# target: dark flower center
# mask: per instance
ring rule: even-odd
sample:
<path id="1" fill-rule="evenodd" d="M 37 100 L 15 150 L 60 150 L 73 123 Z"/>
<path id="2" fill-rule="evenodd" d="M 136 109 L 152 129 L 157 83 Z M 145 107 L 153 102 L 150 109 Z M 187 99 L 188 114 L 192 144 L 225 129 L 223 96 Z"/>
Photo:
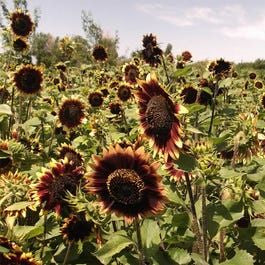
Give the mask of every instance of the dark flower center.
<path id="1" fill-rule="evenodd" d="M 77 185 L 77 180 L 73 176 L 69 174 L 65 174 L 58 177 L 55 180 L 51 185 L 51 199 L 52 203 L 56 203 L 57 201 L 61 201 L 64 197 L 66 191 L 68 191 L 71 193 L 75 193 Z"/>
<path id="2" fill-rule="evenodd" d="M 75 105 L 68 105 L 66 109 L 65 107 L 65 111 L 64 114 L 66 118 L 67 116 L 67 119 L 77 121 L 75 120 L 79 120 L 80 116 L 80 112 L 81 112 L 79 107 Z"/>
<path id="3" fill-rule="evenodd" d="M 107 187 L 110 194 L 112 198 L 116 201 L 125 205 L 132 205 L 140 201 L 142 197 L 142 193 L 144 188 L 144 183 L 137 173 L 133 170 L 129 169 L 117 169 L 108 176 Z"/>
<path id="4" fill-rule="evenodd" d="M 161 95 L 158 96 L 156 96 L 152 97 L 148 103 L 146 113 L 146 120 L 149 125 L 154 131 L 154 133 L 159 134 L 167 133 L 171 130 L 172 124 L 174 120 L 174 116 L 166 99 L 166 98 Z"/>
<path id="5" fill-rule="evenodd" d="M 7 167 L 12 163 L 12 159 L 9 157 L 4 158 L 0 159 L 0 169 L 3 169 Z"/>
<path id="6" fill-rule="evenodd" d="M 27 71 L 29 72 L 25 72 L 21 77 L 21 81 L 23 86 L 31 90 L 33 90 L 37 87 L 38 87 L 40 83 L 39 76 L 37 73 L 38 72 L 32 71 Z"/>

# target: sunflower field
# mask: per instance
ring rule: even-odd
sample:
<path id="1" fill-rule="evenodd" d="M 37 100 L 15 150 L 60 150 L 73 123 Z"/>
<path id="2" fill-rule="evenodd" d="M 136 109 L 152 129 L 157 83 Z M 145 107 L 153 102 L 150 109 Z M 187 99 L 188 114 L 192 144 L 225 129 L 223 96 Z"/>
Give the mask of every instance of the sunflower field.
<path id="1" fill-rule="evenodd" d="M 57 41 L 61 61 L 45 63 L 32 55 L 34 37 L 38 23 L 38 15 L 28 12 L 27 1 L 14 1 L 14 7 L 11 11 L 2 1 L 1 8 L 4 19 L 1 23 L 3 48 L 0 59 L 0 265 L 54 265 L 58 264 L 99 265 L 183 265 L 187 264 L 260 265 L 265 264 L 265 107 L 264 72 L 251 70 L 222 59 L 204 62 L 192 62 L 192 52 L 186 51 L 177 56 L 160 48 L 158 36 L 153 33 L 146 33 L 140 41 L 142 49 L 134 53 L 129 59 L 116 59 L 101 37 L 95 43 L 84 50 L 87 57 L 79 56 L 81 51 L 71 37 L 65 37 Z M 47 59 L 51 59 L 55 52 L 51 52 Z"/>

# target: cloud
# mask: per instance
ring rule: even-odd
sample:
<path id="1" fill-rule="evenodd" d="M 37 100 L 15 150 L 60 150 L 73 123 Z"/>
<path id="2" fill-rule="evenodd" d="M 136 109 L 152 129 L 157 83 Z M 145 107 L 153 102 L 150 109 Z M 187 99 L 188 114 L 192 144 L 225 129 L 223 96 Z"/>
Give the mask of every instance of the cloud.
<path id="1" fill-rule="evenodd" d="M 153 4 L 136 4 L 136 9 L 141 12 L 154 17 L 160 20 L 171 24 L 177 27 L 189 27 L 201 25 L 230 38 L 240 38 L 261 40 L 265 40 L 265 16 L 258 17 L 256 12 L 255 18 L 252 17 L 250 12 L 238 4 L 231 4 L 220 7 L 216 6 L 211 7 L 205 6 L 199 6 L 183 8 L 178 7 L 175 5 L 167 5 L 159 3 Z M 259 10 L 260 14 L 264 14 L 263 10 Z"/>
<path id="2" fill-rule="evenodd" d="M 234 27 L 224 27 L 220 30 L 223 34 L 224 35 L 231 38 L 239 38 L 257 40 L 265 40 L 265 18 L 264 18 L 259 21 L 253 24 L 247 24 L 241 25 Z"/>

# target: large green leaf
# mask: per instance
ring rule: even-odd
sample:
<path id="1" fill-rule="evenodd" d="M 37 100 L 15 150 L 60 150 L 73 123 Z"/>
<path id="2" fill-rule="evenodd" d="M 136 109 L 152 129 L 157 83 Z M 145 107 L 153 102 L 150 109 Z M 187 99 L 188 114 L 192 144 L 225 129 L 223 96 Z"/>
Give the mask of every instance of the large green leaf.
<path id="1" fill-rule="evenodd" d="M 12 115 L 12 112 L 10 106 L 5 104 L 0 104 L 0 115 Z"/>
<path id="2" fill-rule="evenodd" d="M 190 172 L 196 168 L 197 163 L 196 159 L 192 156 L 187 154 L 182 153 L 181 152 L 178 160 L 176 160 L 176 164 L 178 165 L 178 168 L 183 170 L 187 172 Z"/>
<path id="3" fill-rule="evenodd" d="M 190 254 L 186 251 L 188 250 L 186 250 L 178 248 L 173 248 L 168 251 L 168 252 L 171 258 L 179 264 L 181 265 L 184 264 L 188 264 L 191 260 Z"/>
<path id="4" fill-rule="evenodd" d="M 219 264 L 226 265 L 253 265 L 254 263 L 253 257 L 248 253 L 244 250 L 238 250 L 233 258 L 224 262 L 223 262 Z"/>
<path id="5" fill-rule="evenodd" d="M 159 234 L 160 233 L 160 229 L 156 221 L 148 219 L 146 219 L 141 226 L 141 233 L 143 244 L 144 247 L 147 248 L 151 247 L 153 245 L 157 245 L 161 242 Z"/>
<path id="6" fill-rule="evenodd" d="M 113 256 L 119 253 L 124 249 L 129 246 L 134 244 L 134 242 L 125 235 L 124 231 L 120 232 L 121 231 L 114 233 L 108 241 L 103 246 L 103 247 L 96 252 L 95 255 L 103 264 L 108 264 L 111 260 Z"/>

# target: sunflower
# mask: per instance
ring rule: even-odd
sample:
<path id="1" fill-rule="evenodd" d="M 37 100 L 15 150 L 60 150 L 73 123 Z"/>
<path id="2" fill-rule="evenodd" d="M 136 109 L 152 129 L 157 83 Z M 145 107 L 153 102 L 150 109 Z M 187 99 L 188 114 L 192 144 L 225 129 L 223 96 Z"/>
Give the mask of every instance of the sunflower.
<path id="1" fill-rule="evenodd" d="M 182 61 L 178 61 L 176 65 L 176 69 L 183 69 L 184 68 L 184 64 L 186 64 Z"/>
<path id="2" fill-rule="evenodd" d="M 75 99 L 66 99 L 62 104 L 59 110 L 58 117 L 59 115 L 59 120 L 63 126 L 68 127 L 66 128 L 70 129 L 74 128 L 80 125 L 85 116 L 85 107 L 81 100 Z"/>
<path id="3" fill-rule="evenodd" d="M 162 51 L 159 47 L 150 45 L 143 49 L 142 52 L 142 56 L 145 62 L 149 64 L 151 65 L 149 66 L 155 66 L 155 67 L 161 64 L 161 57 L 163 52 Z"/>
<path id="4" fill-rule="evenodd" d="M 222 58 L 210 64 L 209 69 L 214 75 L 218 76 L 222 75 L 223 76 L 227 76 L 231 69 L 231 63 L 226 61 Z"/>
<path id="5" fill-rule="evenodd" d="M 138 67 L 134 64 L 130 63 L 131 64 L 125 64 L 123 67 L 124 77 L 125 81 L 129 83 L 134 84 L 136 83 L 136 80 L 139 76 L 139 71 Z"/>
<path id="6" fill-rule="evenodd" d="M 38 67 L 30 65 L 25 65 L 17 71 L 14 76 L 14 82 L 18 90 L 22 93 L 29 95 L 34 94 L 38 94 L 36 93 L 40 92 L 43 79 L 43 75 L 41 69 Z"/>
<path id="7" fill-rule="evenodd" d="M 17 38 L 17 39 L 13 41 L 13 46 L 14 50 L 18 52 L 22 52 L 26 50 L 28 47 L 28 45 L 26 41 L 22 38 Z"/>
<path id="8" fill-rule="evenodd" d="M 187 110 L 179 104 L 174 104 L 169 96 L 159 84 L 154 74 L 147 76 L 146 81 L 138 81 L 139 89 L 136 95 L 138 102 L 141 126 L 143 127 L 145 135 L 150 139 L 156 153 L 160 151 L 164 154 L 166 162 L 169 156 L 174 159 L 178 158 L 179 151 L 182 147 L 181 133 L 182 133 L 180 122 L 176 115 L 180 113 L 185 113 Z"/>
<path id="9" fill-rule="evenodd" d="M 118 143 L 114 146 L 110 146 L 108 150 L 103 150 L 103 157 L 93 156 L 93 164 L 91 164 L 93 171 L 88 180 L 88 189 L 93 193 L 99 196 L 99 199 L 103 208 L 109 212 L 123 216 L 127 221 L 131 221 L 135 218 L 142 217 L 146 215 L 156 214 L 164 208 L 165 197 L 161 183 L 161 178 L 156 171 L 159 166 L 157 162 L 150 164 L 148 154 L 145 153 L 143 147 L 134 150 L 132 147 L 122 148 Z"/>
<path id="10" fill-rule="evenodd" d="M 126 85 L 121 85 L 118 90 L 118 93 L 117 93 L 120 100 L 125 101 L 127 101 L 131 96 L 131 87 L 130 87 Z"/>
<path id="11" fill-rule="evenodd" d="M 263 83 L 260 81 L 256 81 L 255 83 L 255 87 L 259 89 L 263 88 Z"/>
<path id="12" fill-rule="evenodd" d="M 93 222 L 91 221 L 86 221 L 84 217 L 82 216 L 71 215 L 69 218 L 64 218 L 64 223 L 61 229 L 61 233 L 62 233 L 64 239 L 70 242 L 75 241 L 75 242 L 82 241 L 92 233 L 93 226 Z"/>
<path id="13" fill-rule="evenodd" d="M 101 93 L 97 92 L 93 92 L 89 95 L 88 100 L 89 102 L 92 107 L 100 107 L 103 103 L 103 97 Z"/>
<path id="14" fill-rule="evenodd" d="M 100 90 L 103 96 L 103 97 L 107 97 L 109 94 L 109 93 L 108 89 L 104 88 Z"/>
<path id="15" fill-rule="evenodd" d="M 148 46 L 153 45 L 151 46 L 156 46 L 157 44 L 156 36 L 151 33 L 152 34 L 147 35 L 149 34 L 143 36 L 143 40 L 142 41 L 143 47 L 147 48 Z"/>
<path id="16" fill-rule="evenodd" d="M 116 115 L 121 113 L 122 110 L 121 107 L 120 103 L 116 102 L 118 103 L 113 102 L 115 103 L 112 103 L 109 105 L 110 111 L 112 114 L 116 114 Z"/>
<path id="17" fill-rule="evenodd" d="M 183 102 L 187 104 L 191 104 L 196 102 L 197 96 L 198 93 L 196 89 L 191 86 L 189 86 L 185 87 L 182 91 L 181 94 L 180 94 L 183 99 Z"/>
<path id="18" fill-rule="evenodd" d="M 256 78 L 256 73 L 253 72 L 249 74 L 249 78 L 253 80 Z"/>
<path id="19" fill-rule="evenodd" d="M 10 17 L 11 23 L 11 28 L 13 33 L 17 36 L 26 37 L 32 32 L 34 24 L 33 23 L 30 16 L 22 11 L 20 10 L 16 10 L 16 11 L 12 13 Z"/>
<path id="20" fill-rule="evenodd" d="M 212 104 L 212 95 L 211 95 L 207 92 L 203 90 L 201 90 L 198 100 L 199 104 L 207 106 L 208 105 Z"/>
<path id="21" fill-rule="evenodd" d="M 83 158 L 81 154 L 78 152 L 72 147 L 66 144 L 62 144 L 60 148 L 58 148 L 58 155 L 59 159 L 63 159 L 67 158 L 69 162 L 76 166 L 76 167 L 81 166 L 82 166 L 83 162 Z"/>
<path id="22" fill-rule="evenodd" d="M 182 55 L 182 60 L 185 62 L 187 62 L 191 60 L 192 56 L 190 52 L 189 51 L 186 51 L 182 52 L 182 53 L 181 57 Z"/>
<path id="23" fill-rule="evenodd" d="M 92 55 L 96 61 L 105 61 L 108 57 L 108 55 L 105 48 L 101 45 L 97 45 L 93 48 Z"/>
<path id="24" fill-rule="evenodd" d="M 8 143 L 7 141 L 4 141 L 0 142 L 0 151 L 1 151 L 7 155 L 1 157 L 0 160 L 0 173 L 6 173 L 11 169 L 13 162 L 12 156 L 7 152 L 9 152 Z"/>
<path id="25" fill-rule="evenodd" d="M 60 62 L 56 64 L 56 68 L 61 71 L 64 72 L 65 72 L 67 68 L 66 69 L 66 65 L 62 62 Z"/>
<path id="26" fill-rule="evenodd" d="M 75 194 L 78 187 L 82 182 L 82 178 L 84 173 L 82 167 L 78 167 L 66 160 L 59 162 L 51 162 L 51 169 L 43 169 L 43 173 L 38 173 L 39 178 L 39 182 L 36 187 L 36 194 L 44 210 L 50 211 L 53 210 L 60 215 L 63 210 L 67 210 L 68 206 L 65 200 L 67 192 Z"/>

